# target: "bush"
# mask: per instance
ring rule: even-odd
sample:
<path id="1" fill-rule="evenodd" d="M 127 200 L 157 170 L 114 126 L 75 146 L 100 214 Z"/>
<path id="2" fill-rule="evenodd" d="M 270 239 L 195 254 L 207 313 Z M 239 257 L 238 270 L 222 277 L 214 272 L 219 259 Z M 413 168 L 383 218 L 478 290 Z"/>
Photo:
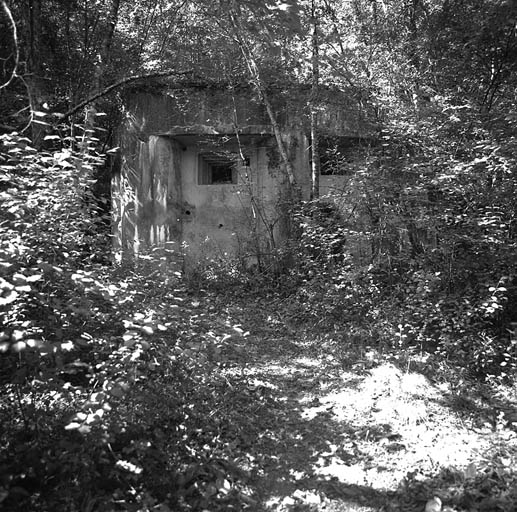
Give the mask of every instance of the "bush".
<path id="1" fill-rule="evenodd" d="M 290 273 L 291 281 L 297 283 L 291 304 L 300 318 L 328 329 L 362 331 L 364 342 L 405 349 L 414 347 L 434 352 L 463 366 L 472 374 L 483 379 L 505 379 L 514 374 L 517 358 L 512 324 L 517 321 L 515 310 L 517 299 L 514 270 L 517 248 L 515 241 L 515 197 L 517 182 L 514 171 L 517 155 L 500 121 L 492 132 L 489 124 L 474 118 L 475 113 L 464 111 L 465 123 L 460 125 L 445 118 L 442 125 L 430 124 L 424 119 L 419 123 L 395 126 L 383 134 L 380 147 L 371 147 L 363 166 L 347 179 L 339 205 L 321 200 L 307 203 L 293 213 L 300 230 L 291 248 L 296 262 Z M 353 244 L 359 231 L 370 251 L 368 257 L 356 257 Z M 451 144 L 457 147 L 454 156 L 450 155 Z"/>
<path id="2" fill-rule="evenodd" d="M 47 136 L 47 144 L 57 146 L 54 151 L 35 151 L 27 138 L 14 133 L 0 137 L 0 195 L 3 207 L 0 213 L 0 352 L 0 384 L 3 388 L 0 412 L 2 416 L 2 456 L 11 462 L 4 466 L 1 495 L 6 509 L 26 506 L 32 500 L 41 500 L 54 481 L 59 481 L 60 507 L 66 508 L 72 494 L 79 492 L 78 483 L 87 472 L 89 479 L 97 478 L 96 472 L 88 473 L 88 461 L 96 457 L 100 447 L 94 444 L 83 444 L 79 430 L 95 432 L 103 414 L 103 404 L 99 403 L 95 413 L 89 411 L 77 429 L 61 430 L 77 412 L 77 405 L 88 400 L 87 385 L 94 379 L 100 380 L 103 370 L 103 353 L 112 349 L 110 338 L 121 334 L 120 314 L 113 306 L 113 291 L 104 279 L 106 273 L 99 263 L 108 257 L 109 238 L 102 227 L 106 224 L 98 214 L 97 199 L 92 196 L 92 174 L 96 166 L 103 165 L 103 158 L 91 148 L 76 148 L 74 141 L 56 143 L 56 136 Z"/>

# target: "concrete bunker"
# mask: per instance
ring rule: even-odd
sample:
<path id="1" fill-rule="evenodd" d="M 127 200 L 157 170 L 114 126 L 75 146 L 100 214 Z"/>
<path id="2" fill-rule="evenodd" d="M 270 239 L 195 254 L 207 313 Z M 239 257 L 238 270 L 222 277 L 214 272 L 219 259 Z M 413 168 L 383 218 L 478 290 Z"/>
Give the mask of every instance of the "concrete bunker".
<path id="1" fill-rule="evenodd" d="M 277 144 L 266 111 L 250 89 L 237 90 L 219 86 L 199 89 L 186 86 L 175 90 L 132 91 L 126 99 L 126 118 L 120 130 L 121 167 L 112 184 L 115 247 L 121 255 L 136 255 L 160 248 L 168 250 L 169 255 L 191 261 L 228 256 L 252 258 L 277 248 L 284 242 L 286 233 L 285 213 L 289 184 L 282 166 Z M 295 170 L 297 183 L 305 200 L 310 196 L 310 144 L 307 135 L 305 104 L 298 96 L 287 105 L 284 94 L 275 98 L 282 140 Z M 343 125 L 343 118 L 334 113 L 326 120 L 330 131 L 356 138 L 361 124 L 354 127 Z"/>

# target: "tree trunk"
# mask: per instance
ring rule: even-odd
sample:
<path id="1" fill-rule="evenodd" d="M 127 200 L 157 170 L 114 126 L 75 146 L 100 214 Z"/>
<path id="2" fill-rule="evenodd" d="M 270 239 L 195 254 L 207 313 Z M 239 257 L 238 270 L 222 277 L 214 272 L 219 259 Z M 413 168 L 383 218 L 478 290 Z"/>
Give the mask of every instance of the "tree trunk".
<path id="1" fill-rule="evenodd" d="M 112 0 L 111 2 L 107 20 L 107 29 L 101 44 L 101 48 L 99 54 L 99 59 L 94 73 L 93 86 L 91 90 L 95 93 L 98 93 L 102 88 L 103 77 L 109 61 L 112 42 L 115 29 L 118 19 L 118 13 L 120 4 L 120 0 Z"/>
<path id="2" fill-rule="evenodd" d="M 26 68 L 27 72 L 24 77 L 31 113 L 31 123 L 30 121 L 32 143 L 36 148 L 40 147 L 45 131 L 45 125 L 41 123 L 41 118 L 36 118 L 33 113 L 37 111 L 43 110 L 43 105 L 46 101 L 46 96 L 43 73 L 44 73 L 44 57 L 41 51 L 43 47 L 42 34 L 41 5 L 41 0 L 29 0 L 28 3 L 27 21 L 25 39 L 27 47 L 26 50 Z"/>
<path id="3" fill-rule="evenodd" d="M 20 54 L 18 38 L 17 27 L 13 17 L 10 9 L 5 0 L 0 0 L 0 6 L 5 15 L 8 19 L 10 25 L 11 25 L 13 44 L 14 58 L 14 62 L 12 70 L 8 79 L 4 83 L 0 84 L 0 90 L 8 87 L 11 83 L 17 76 L 20 57 Z M 9 58 L 4 61 L 4 67 L 9 59 Z"/>
<path id="4" fill-rule="evenodd" d="M 286 172 L 291 191 L 296 197 L 300 196 L 297 185 L 294 168 L 287 152 L 282 136 L 281 130 L 277 120 L 265 86 L 262 80 L 258 66 L 254 57 L 252 50 L 245 40 L 235 15 L 230 9 L 229 15 L 231 24 L 234 30 L 235 36 L 251 76 L 253 84 L 256 88 L 260 98 L 264 105 L 272 126 L 275 138 L 282 162 Z"/>
<path id="5" fill-rule="evenodd" d="M 311 40 L 312 52 L 311 60 L 312 62 L 312 81 L 310 107 L 311 143 L 312 152 L 311 167 L 311 199 L 317 199 L 319 196 L 319 186 L 321 166 L 320 162 L 319 139 L 318 121 L 319 83 L 319 51 L 318 28 L 318 22 L 316 12 L 316 0 L 312 0 L 311 8 L 312 34 Z"/>

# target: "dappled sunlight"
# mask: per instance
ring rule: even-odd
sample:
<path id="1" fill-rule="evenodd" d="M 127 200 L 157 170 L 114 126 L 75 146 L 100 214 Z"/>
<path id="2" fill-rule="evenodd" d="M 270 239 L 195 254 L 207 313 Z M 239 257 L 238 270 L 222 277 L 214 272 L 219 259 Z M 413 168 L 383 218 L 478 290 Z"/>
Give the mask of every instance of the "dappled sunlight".
<path id="1" fill-rule="evenodd" d="M 171 480 L 176 487 L 178 504 L 185 500 L 208 507 L 210 503 L 238 503 L 252 511 L 326 510 L 368 512 L 397 511 L 400 503 L 410 502 L 409 510 L 422 510 L 426 501 L 436 495 L 463 511 L 467 502 L 479 503 L 489 498 L 481 491 L 475 494 L 474 489 L 495 481 L 502 487 L 498 503 L 505 503 L 506 482 L 513 482 L 512 468 L 517 456 L 517 436 L 506 422 L 468 414 L 457 405 L 462 396 L 418 371 L 407 371 L 416 367 L 353 353 L 344 361 L 304 333 L 298 336 L 276 327 L 272 333 L 252 304 L 216 307 L 216 296 L 194 294 L 177 287 L 167 291 L 167 301 L 162 301 L 149 294 L 151 283 L 131 295 L 130 310 L 121 317 L 120 348 L 109 353 L 121 372 L 102 399 L 116 408 L 94 421 L 91 427 L 110 421 L 113 429 L 110 446 L 117 459 L 110 471 L 117 476 L 113 485 L 122 485 L 126 478 L 137 482 L 156 470 L 152 490 L 165 501 Z M 90 427 L 86 408 L 68 421 L 75 428 Z M 123 378 L 122 369 L 131 367 L 134 377 Z M 134 373 L 137 368 L 145 368 L 145 373 Z"/>
<path id="2" fill-rule="evenodd" d="M 296 357 L 298 358 L 293 358 L 293 364 L 297 366 L 298 367 L 317 367 L 321 365 L 322 361 L 316 358 L 304 357 Z"/>
<path id="3" fill-rule="evenodd" d="M 15 512 L 517 512 L 517 0 L 219 0 L 0 0 L 0 510 Z"/>
<path id="4" fill-rule="evenodd" d="M 423 374 L 401 370 L 392 363 L 379 363 L 359 378 L 356 373 L 337 369 L 330 358 L 309 356 L 290 357 L 287 352 L 280 363 L 275 357 L 258 359 L 260 363 L 247 366 L 246 372 L 254 389 L 261 386 L 269 390 L 271 400 L 267 404 L 277 430 L 275 435 L 265 433 L 257 437 L 255 447 L 267 469 L 255 489 L 267 510 L 289 510 L 289 506 L 304 505 L 317 507 L 339 503 L 347 509 L 376 510 L 380 507 L 398 499 L 399 493 L 411 482 L 413 473 L 420 484 L 417 501 L 422 507 L 438 488 L 446 500 L 460 499 L 445 481 L 439 480 L 436 485 L 421 476 L 437 474 L 445 468 L 454 468 L 465 482 L 470 478 L 481 477 L 499 443 L 495 431 L 476 430 L 475 426 L 449 407 L 443 399 L 446 390 L 442 385 L 433 383 Z M 515 440 L 505 430 L 506 453 L 517 454 Z M 248 341 L 250 350 L 256 349 L 261 340 L 253 336 Z M 260 417 L 264 425 L 269 424 L 268 415 L 264 409 Z"/>
<path id="5" fill-rule="evenodd" d="M 484 460 L 483 455 L 489 448 L 490 442 L 483 433 L 477 433 L 455 413 L 437 401 L 442 394 L 439 388 L 431 384 L 424 375 L 413 373 L 403 373 L 391 364 L 384 364 L 372 370 L 357 389 L 344 389 L 321 397 L 322 409 L 331 409 L 336 420 L 355 425 L 357 429 L 355 439 L 356 446 L 366 446 L 373 441 L 379 443 L 383 450 L 391 455 L 386 459 L 388 464 L 395 462 L 400 466 L 402 461 L 408 468 L 427 466 L 431 469 L 439 467 L 463 467 L 476 461 L 480 463 Z M 376 430 L 376 425 L 384 425 L 388 430 L 380 433 Z M 375 480 L 369 479 L 360 483 L 375 486 Z M 397 483 L 393 480 L 390 487 L 394 489 Z"/>

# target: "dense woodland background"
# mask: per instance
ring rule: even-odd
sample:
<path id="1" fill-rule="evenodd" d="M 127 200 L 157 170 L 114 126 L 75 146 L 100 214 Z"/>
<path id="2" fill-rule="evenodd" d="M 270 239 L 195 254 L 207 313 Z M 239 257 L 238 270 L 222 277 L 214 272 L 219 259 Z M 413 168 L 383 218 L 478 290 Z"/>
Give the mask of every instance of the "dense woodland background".
<path id="1" fill-rule="evenodd" d="M 230 362 L 224 350 L 249 327 L 223 321 L 231 300 L 266 300 L 258 310 L 271 304 L 294 337 L 308 332 L 343 362 L 373 351 L 406 363 L 419 360 L 426 376 L 449 383 L 456 390 L 485 388 L 510 397 L 517 363 L 517 286 L 515 266 L 517 259 L 517 1 L 503 0 L 1 0 L 0 5 L 0 396 L 0 504 L 7 510 L 267 510 L 250 496 L 228 457 L 236 448 L 224 420 L 238 421 L 219 404 L 227 378 L 219 370 Z M 350 186 L 336 204 L 319 198 L 316 177 L 311 201 L 303 203 L 291 196 L 292 239 L 259 268 L 247 269 L 234 260 L 206 261 L 186 274 L 162 272 L 151 255 L 117 266 L 110 252 L 110 179 L 117 166 L 116 132 L 124 113 L 124 91 L 136 84 L 143 87 L 158 80 L 196 84 L 250 84 L 266 106 L 271 89 L 289 96 L 301 85 L 313 90 L 306 108 L 312 134 L 315 178 L 320 157 L 327 174 L 346 174 Z M 322 89 L 342 89 L 378 130 L 363 146 L 350 171 L 350 158 L 327 140 L 322 148 L 318 127 Z M 456 507 L 467 510 L 515 510 L 509 495 L 494 508 Z M 351 241 L 360 239 L 368 245 L 367 256 L 357 257 Z M 206 435 L 207 416 L 224 416 Z M 270 111 L 272 121 L 283 113 Z"/>

